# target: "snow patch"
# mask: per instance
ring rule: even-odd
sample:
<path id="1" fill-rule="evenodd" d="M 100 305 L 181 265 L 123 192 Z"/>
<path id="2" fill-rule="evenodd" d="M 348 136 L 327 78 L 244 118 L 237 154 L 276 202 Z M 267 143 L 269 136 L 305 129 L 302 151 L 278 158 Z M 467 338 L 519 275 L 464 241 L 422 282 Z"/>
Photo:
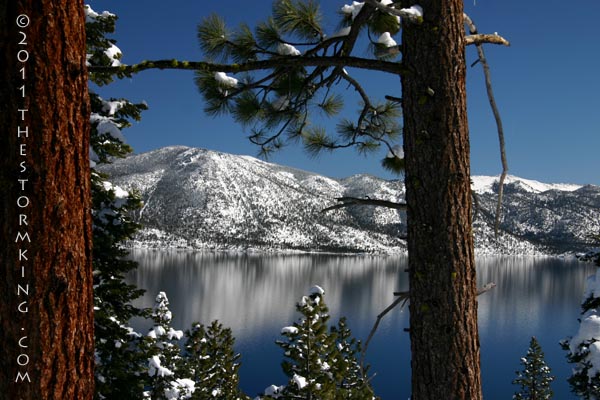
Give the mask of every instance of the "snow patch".
<path id="1" fill-rule="evenodd" d="M 223 86 L 226 87 L 230 88 L 234 88 L 238 85 L 238 81 L 236 78 L 228 76 L 223 72 L 216 72 L 214 75 L 215 80 Z"/>
<path id="2" fill-rule="evenodd" d="M 93 113 L 90 118 L 90 123 L 97 123 L 96 128 L 100 135 L 107 134 L 120 141 L 125 144 L 125 138 L 121 132 L 119 125 L 110 117 L 106 117 L 96 113 Z"/>
<path id="3" fill-rule="evenodd" d="M 352 16 L 351 17 L 353 21 L 364 6 L 364 2 L 360 2 L 355 1 L 350 5 L 345 5 L 341 8 L 341 12 L 344 14 Z"/>
<path id="4" fill-rule="evenodd" d="M 569 345 L 569 349 L 572 354 L 578 352 L 581 345 L 585 346 L 587 342 L 592 341 L 596 341 L 600 340 L 600 316 L 597 315 L 593 309 L 581 322 L 577 334 L 570 340 Z M 600 366 L 600 362 L 596 365 Z"/>
<path id="5" fill-rule="evenodd" d="M 386 158 L 397 158 L 395 157 L 402 159 L 404 158 L 404 154 L 403 147 L 400 145 L 394 145 L 391 150 L 387 152 Z"/>
<path id="6" fill-rule="evenodd" d="M 107 11 L 104 11 L 100 14 L 99 14 L 93 10 L 90 6 L 86 4 L 84 7 L 84 10 L 86 18 L 86 23 L 96 22 L 97 19 L 102 18 L 115 17 L 115 14 L 113 14 Z"/>
<path id="7" fill-rule="evenodd" d="M 171 340 L 175 339 L 177 340 L 181 340 L 184 334 L 182 330 L 174 330 L 174 329 L 170 327 L 168 333 L 167 332 L 167 337 Z"/>
<path id="8" fill-rule="evenodd" d="M 122 52 L 121 51 L 116 45 L 112 44 L 109 48 L 104 51 L 104 53 L 111 61 L 111 66 L 113 67 L 117 67 L 121 65 L 120 58 L 122 56 Z"/>
<path id="9" fill-rule="evenodd" d="M 289 44 L 285 43 L 280 43 L 277 47 L 277 53 L 281 55 L 292 56 L 300 56 L 301 52 L 293 46 Z"/>
<path id="10" fill-rule="evenodd" d="M 123 189 L 119 186 L 114 185 L 110 182 L 106 181 L 103 181 L 102 184 L 104 188 L 105 191 L 113 191 L 116 198 L 119 199 L 124 199 L 128 198 L 129 194 L 129 192 Z"/>
<path id="11" fill-rule="evenodd" d="M 299 329 L 293 326 L 289 326 L 281 329 L 281 334 L 297 334 Z"/>
<path id="12" fill-rule="evenodd" d="M 171 387 L 166 389 L 165 390 L 165 397 L 170 400 L 190 399 L 195 391 L 195 382 L 190 379 L 177 379 L 174 381 L 170 382 Z"/>
<path id="13" fill-rule="evenodd" d="M 392 38 L 390 33 L 389 32 L 385 32 L 378 38 L 377 43 L 381 44 L 387 47 L 393 47 L 397 45 L 397 42 Z"/>
<path id="14" fill-rule="evenodd" d="M 174 374 L 172 371 L 167 368 L 161 366 L 161 362 L 159 356 L 155 355 L 147 361 L 149 361 L 149 367 L 148 374 L 151 376 L 159 376 L 163 377 L 166 376 L 170 376 Z"/>
<path id="15" fill-rule="evenodd" d="M 264 395 L 266 396 L 270 396 L 274 398 L 280 398 L 281 396 L 281 392 L 284 390 L 285 386 L 279 386 L 271 385 L 264 390 Z"/>
<path id="16" fill-rule="evenodd" d="M 317 285 L 316 285 L 312 287 L 309 292 L 311 295 L 315 295 L 323 296 L 325 292 L 324 289 Z"/>
<path id="17" fill-rule="evenodd" d="M 292 380 L 296 385 L 299 389 L 303 389 L 304 387 L 308 385 L 306 378 L 296 374 L 294 374 L 292 378 Z"/>
<path id="18" fill-rule="evenodd" d="M 102 103 L 102 110 L 112 116 L 119 110 L 124 107 L 127 103 L 127 101 L 119 100 L 112 101 L 108 101 L 101 99 Z"/>
<path id="19" fill-rule="evenodd" d="M 533 193 L 542 193 L 549 190 L 568 191 L 574 191 L 580 189 L 581 185 L 558 183 L 543 183 L 538 181 L 520 178 L 512 175 L 507 175 L 504 184 L 518 184 L 521 189 Z M 477 193 L 494 193 L 494 187 L 499 181 L 499 176 L 472 176 L 472 190 Z"/>
<path id="20" fill-rule="evenodd" d="M 412 17 L 418 18 L 419 17 L 423 17 L 423 10 L 421 6 L 417 5 L 414 5 L 408 8 L 404 8 L 399 11 L 401 11 L 408 15 Z"/>

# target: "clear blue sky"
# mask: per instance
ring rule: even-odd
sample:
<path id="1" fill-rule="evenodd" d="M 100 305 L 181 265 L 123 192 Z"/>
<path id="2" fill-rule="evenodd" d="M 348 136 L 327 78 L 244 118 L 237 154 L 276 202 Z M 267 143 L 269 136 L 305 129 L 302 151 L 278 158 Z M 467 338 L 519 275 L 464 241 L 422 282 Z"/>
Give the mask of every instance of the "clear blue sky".
<path id="1" fill-rule="evenodd" d="M 560 182 L 600 184 L 600 33 L 597 28 L 600 17 L 600 1 L 592 0 L 557 1 L 487 0 L 467 0 L 464 7 L 483 34 L 497 32 L 512 42 L 511 48 L 487 45 L 486 54 L 491 67 L 494 89 L 504 124 L 510 173 L 521 177 L 549 182 Z M 186 71 L 148 71 L 98 90 L 103 97 L 124 97 L 135 102 L 146 100 L 150 108 L 136 125 L 123 132 L 137 153 L 171 145 L 186 145 L 239 154 L 256 155 L 258 149 L 249 143 L 244 130 L 228 117 L 210 118 L 203 113 L 203 101 L 193 82 L 193 73 Z M 210 0 L 134 1 L 96 0 L 89 2 L 96 12 L 107 10 L 118 15 L 117 31 L 113 37 L 124 54 L 123 63 L 132 64 L 147 59 L 176 58 L 186 60 L 202 60 L 196 37 L 196 26 L 203 17 L 216 13 L 224 17 L 231 27 L 243 21 L 252 26 L 270 14 L 272 1 Z M 487 100 L 482 69 L 479 65 L 468 70 L 468 99 L 472 154 L 472 174 L 495 175 L 501 172 L 496 126 Z M 363 157 L 350 150 L 326 153 L 315 159 L 291 145 L 269 160 L 334 177 L 343 177 L 358 173 L 368 173 L 387 178 L 393 177 L 379 166 L 385 152 Z M 401 96 L 399 79 L 369 74 L 368 88 L 378 95 L 390 94 Z M 326 17 L 325 24 L 333 32 L 338 22 L 337 10 L 349 1 L 326 0 L 321 2 Z M 476 60 L 475 48 L 468 48 L 468 63 Z"/>

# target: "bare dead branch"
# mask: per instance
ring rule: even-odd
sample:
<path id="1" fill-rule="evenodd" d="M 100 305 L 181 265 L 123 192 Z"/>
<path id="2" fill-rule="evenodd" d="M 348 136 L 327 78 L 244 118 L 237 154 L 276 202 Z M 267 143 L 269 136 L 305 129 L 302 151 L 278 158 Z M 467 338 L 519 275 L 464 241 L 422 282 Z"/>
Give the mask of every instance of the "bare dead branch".
<path id="1" fill-rule="evenodd" d="M 465 45 L 469 45 L 494 44 L 508 46 L 510 46 L 510 42 L 504 38 L 497 34 L 471 34 L 466 36 L 465 41 Z M 468 16 L 464 20 L 467 21 Z"/>
<path id="2" fill-rule="evenodd" d="M 402 303 L 401 308 L 402 309 L 408 300 L 409 298 L 408 292 L 403 292 L 399 293 L 394 293 L 397 297 L 394 301 L 379 314 L 377 316 L 376 321 L 369 334 L 365 342 L 361 352 L 361 369 L 364 370 L 364 364 L 367 350 L 370 342 L 379 326 L 380 322 L 384 316 L 397 306 L 398 304 Z"/>
<path id="3" fill-rule="evenodd" d="M 320 211 L 323 213 L 336 209 L 343 208 L 355 205 L 368 205 L 377 206 L 401 210 L 407 210 L 407 204 L 378 199 L 347 197 L 335 198 L 340 203 L 326 208 Z"/>
<path id="4" fill-rule="evenodd" d="M 504 38 L 496 34 L 473 34 L 465 36 L 465 45 L 497 44 L 498 45 L 510 46 L 510 42 Z M 399 45 L 393 46 L 383 49 L 378 49 L 374 55 L 378 58 L 383 58 L 400 55 L 401 51 L 400 47 Z"/>
<path id="5" fill-rule="evenodd" d="M 496 284 L 493 282 L 491 282 L 487 284 L 478 289 L 477 294 L 478 296 L 486 292 L 491 290 L 496 287 Z"/>
<path id="6" fill-rule="evenodd" d="M 497 127 L 502 167 L 502 173 L 499 180 L 498 199 L 496 210 L 495 222 L 494 227 L 495 237 L 498 238 L 499 229 L 503 196 L 504 181 L 508 172 L 508 164 L 506 156 L 503 126 L 500 114 L 497 106 L 495 100 L 492 87 L 490 70 L 485 55 L 482 44 L 480 43 L 476 43 L 478 53 L 479 61 L 482 64 L 485 77 L 486 87 L 488 98 L 493 112 Z M 469 28 L 471 35 L 477 35 L 477 29 L 473 22 L 467 14 L 464 14 L 464 19 Z"/>
<path id="7" fill-rule="evenodd" d="M 465 37 L 465 45 L 471 45 L 492 44 L 510 46 L 510 42 L 501 36 L 497 34 L 470 34 Z M 381 58 L 396 56 L 401 53 L 401 49 L 399 45 L 393 46 L 383 49 L 378 49 L 375 54 L 376 57 Z"/>
<path id="8" fill-rule="evenodd" d="M 379 314 L 377 315 L 376 320 L 367 338 L 364 343 L 361 353 L 361 367 L 364 371 L 364 362 L 369 344 L 373 337 L 380 323 L 384 316 L 401 303 L 401 310 L 409 300 L 409 294 L 408 290 L 403 292 L 394 292 L 393 294 L 398 297 L 387 307 Z M 491 290 L 497 286 L 494 282 L 490 282 L 480 288 L 477 292 L 477 296 L 478 296 Z"/>

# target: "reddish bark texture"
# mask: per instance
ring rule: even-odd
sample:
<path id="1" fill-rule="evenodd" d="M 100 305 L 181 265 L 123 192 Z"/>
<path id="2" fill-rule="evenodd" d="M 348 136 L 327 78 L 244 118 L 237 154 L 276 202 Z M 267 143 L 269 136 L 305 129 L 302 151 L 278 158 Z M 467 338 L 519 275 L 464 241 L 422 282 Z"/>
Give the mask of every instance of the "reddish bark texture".
<path id="1" fill-rule="evenodd" d="M 0 288 L 3 298 L 0 304 L 0 339 L 3 353 L 0 362 L 0 397 L 10 399 L 93 399 L 93 366 L 94 360 L 89 153 L 89 106 L 85 46 L 85 20 L 82 1 L 26 0 L 3 0 L 0 6 L 0 41 L 3 45 L 0 54 L 0 101 L 2 105 L 0 146 L 1 228 L 3 244 L 0 248 L 1 281 Z M 19 15 L 27 15 L 29 23 L 22 17 L 18 20 Z"/>
<path id="2" fill-rule="evenodd" d="M 403 30 L 403 64 L 410 71 L 402 77 L 404 119 L 404 139 L 406 166 L 410 292 L 410 327 L 412 362 L 412 400 L 457 399 L 477 400 L 482 398 L 480 372 L 480 351 L 477 323 L 477 294 L 472 231 L 472 203 L 470 184 L 469 138 L 466 109 L 465 66 L 465 30 L 463 24 L 463 0 L 425 0 L 418 3 L 424 8 L 424 21 L 420 24 L 405 24 Z"/>

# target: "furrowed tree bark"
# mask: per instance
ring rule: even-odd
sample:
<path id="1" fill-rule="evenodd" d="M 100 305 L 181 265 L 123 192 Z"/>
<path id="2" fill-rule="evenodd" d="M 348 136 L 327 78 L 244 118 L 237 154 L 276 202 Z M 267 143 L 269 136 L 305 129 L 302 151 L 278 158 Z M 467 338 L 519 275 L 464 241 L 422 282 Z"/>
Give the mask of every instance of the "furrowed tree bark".
<path id="1" fill-rule="evenodd" d="M 426 0 L 419 3 L 425 12 L 422 24 L 403 24 L 403 63 L 410 72 L 402 76 L 406 175 L 410 291 L 410 330 L 412 361 L 412 400 L 455 399 L 476 400 L 482 398 L 480 371 L 480 351 L 477 324 L 477 294 L 471 221 L 472 207 L 465 79 L 466 74 L 463 5 L 461 0 Z"/>
<path id="2" fill-rule="evenodd" d="M 3 355 L 0 359 L 0 397 L 8 399 L 92 399 L 94 382 L 93 303 L 92 287 L 89 146 L 89 106 L 85 46 L 85 31 L 83 5 L 82 1 L 26 0 L 3 0 L 0 4 L 0 41 L 2 48 L 0 59 L 0 102 L 3 108 L 0 114 L 0 187 L 1 214 L 0 221 L 3 243 L 0 249 L 1 280 L 0 291 L 3 297 L 0 303 L 0 340 Z"/>

